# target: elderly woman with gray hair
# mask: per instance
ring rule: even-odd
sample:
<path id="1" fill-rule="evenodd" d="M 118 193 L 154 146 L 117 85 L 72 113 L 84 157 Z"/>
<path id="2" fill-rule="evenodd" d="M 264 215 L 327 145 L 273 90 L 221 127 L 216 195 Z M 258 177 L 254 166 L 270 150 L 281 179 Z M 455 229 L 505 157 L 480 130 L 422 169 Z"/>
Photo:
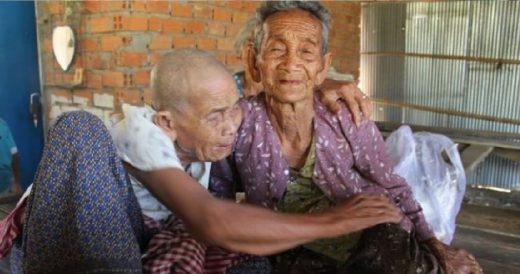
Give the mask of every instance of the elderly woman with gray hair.
<path id="1" fill-rule="evenodd" d="M 361 231 L 356 231 L 338 238 L 315 241 L 273 257 L 276 273 L 482 273 L 480 267 L 473 257 L 465 251 L 446 246 L 436 239 L 424 218 L 421 207 L 415 200 L 408 184 L 400 177 L 394 174 L 385 150 L 383 139 L 374 123 L 369 122 L 357 127 L 352 123 L 350 114 L 345 108 L 336 114 L 329 111 L 317 98 L 313 90 L 324 81 L 331 59 L 327 46 L 330 19 L 328 11 L 316 2 L 276 1 L 264 3 L 257 11 L 258 24 L 253 49 L 249 54 L 249 69 L 254 80 L 262 82 L 265 92 L 241 103 L 244 118 L 238 132 L 233 154 L 226 160 L 213 167 L 210 189 L 221 196 L 232 197 L 236 182 L 243 184 L 247 202 L 282 212 L 293 213 L 315 213 L 334 207 L 348 199 L 364 199 L 366 194 L 386 196 L 405 215 L 399 225 L 385 224 Z M 364 213 L 354 210 L 352 216 Z M 351 222 L 362 224 L 359 219 Z"/>
<path id="2" fill-rule="evenodd" d="M 326 103 L 329 108 L 335 111 L 339 111 L 339 104 L 334 104 L 338 97 L 342 99 L 348 107 L 352 115 L 353 120 L 358 126 L 363 120 L 370 119 L 372 112 L 372 107 L 367 95 L 362 92 L 355 84 L 350 74 L 341 74 L 337 72 L 331 67 L 327 73 L 327 77 L 317 89 L 320 96 L 324 97 L 322 102 Z M 248 60 L 247 57 L 253 49 L 255 29 L 258 24 L 258 18 L 254 17 L 249 20 L 236 37 L 234 46 L 236 51 L 240 56 L 245 70 L 239 70 L 233 74 L 240 97 L 247 97 L 254 96 L 263 91 L 264 89 L 261 81 L 257 81 L 253 79 L 247 64 Z"/>

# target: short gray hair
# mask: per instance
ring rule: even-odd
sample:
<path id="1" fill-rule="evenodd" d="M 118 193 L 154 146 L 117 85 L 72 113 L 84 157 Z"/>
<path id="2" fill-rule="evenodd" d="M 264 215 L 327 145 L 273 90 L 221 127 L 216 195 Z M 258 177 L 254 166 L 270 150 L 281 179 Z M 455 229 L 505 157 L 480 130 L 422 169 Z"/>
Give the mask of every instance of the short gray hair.
<path id="1" fill-rule="evenodd" d="M 327 53 L 328 49 L 328 38 L 330 27 L 330 15 L 327 9 L 318 2 L 316 1 L 267 1 L 256 10 L 256 18 L 258 22 L 256 30 L 255 28 L 254 47 L 258 54 L 265 35 L 262 26 L 267 18 L 277 12 L 298 9 L 300 9 L 308 12 L 318 19 L 321 25 L 321 34 L 322 38 L 321 53 L 323 55 Z"/>
<path id="2" fill-rule="evenodd" d="M 156 110 L 175 110 L 180 111 L 187 98 L 194 88 L 191 84 L 201 80 L 199 78 L 201 73 L 208 71 L 216 72 L 221 71 L 228 73 L 226 67 L 213 56 L 205 51 L 192 48 L 176 49 L 162 56 L 158 64 L 152 69 L 151 76 L 152 104 Z"/>

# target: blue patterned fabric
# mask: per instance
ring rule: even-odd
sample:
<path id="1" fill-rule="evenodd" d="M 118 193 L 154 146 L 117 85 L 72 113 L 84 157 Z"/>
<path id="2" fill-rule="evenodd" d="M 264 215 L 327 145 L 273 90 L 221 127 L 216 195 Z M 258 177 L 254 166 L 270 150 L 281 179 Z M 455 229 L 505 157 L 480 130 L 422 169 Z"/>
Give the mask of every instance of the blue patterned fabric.
<path id="1" fill-rule="evenodd" d="M 141 258 L 143 223 L 141 212 L 111 138 L 103 123 L 96 117 L 86 112 L 70 112 L 59 117 L 49 132 L 43 155 L 34 180 L 32 193 L 29 197 L 22 244 L 24 273 L 142 273 Z"/>

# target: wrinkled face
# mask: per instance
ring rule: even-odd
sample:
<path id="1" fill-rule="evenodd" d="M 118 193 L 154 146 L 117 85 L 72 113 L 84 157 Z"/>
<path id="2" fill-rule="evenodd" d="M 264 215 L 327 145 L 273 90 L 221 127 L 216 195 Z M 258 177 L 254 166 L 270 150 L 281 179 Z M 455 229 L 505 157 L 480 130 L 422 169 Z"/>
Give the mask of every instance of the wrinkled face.
<path id="1" fill-rule="evenodd" d="M 183 113 L 176 118 L 177 128 L 177 138 L 176 142 L 178 147 L 194 161 L 215 161 L 220 160 L 228 156 L 231 152 L 236 133 L 242 118 L 242 113 L 238 103 L 238 96 L 233 78 L 227 73 L 210 73 L 209 75 L 199 78 L 197 82 L 191 85 L 194 90 L 189 97 L 186 104 L 183 108 Z"/>
<path id="2" fill-rule="evenodd" d="M 312 97 L 314 87 L 321 83 L 319 75 L 325 68 L 325 58 L 320 54 L 321 43 L 321 28 L 320 21 L 308 12 L 298 9 L 278 12 L 268 17 L 264 24 L 264 35 L 257 64 L 266 93 L 282 103 L 292 103 Z"/>

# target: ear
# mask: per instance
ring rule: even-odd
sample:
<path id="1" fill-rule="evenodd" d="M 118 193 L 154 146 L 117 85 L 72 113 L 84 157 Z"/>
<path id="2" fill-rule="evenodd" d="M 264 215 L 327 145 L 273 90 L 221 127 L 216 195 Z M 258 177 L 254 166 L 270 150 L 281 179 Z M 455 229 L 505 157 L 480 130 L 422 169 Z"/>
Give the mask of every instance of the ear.
<path id="1" fill-rule="evenodd" d="M 259 69 L 258 68 L 257 60 L 256 59 L 257 53 L 252 43 L 250 43 L 247 47 L 247 70 L 248 68 L 250 74 L 255 82 L 261 82 L 261 78 Z"/>
<path id="2" fill-rule="evenodd" d="M 173 116 L 170 111 L 158 111 L 153 118 L 153 123 L 163 130 L 163 132 L 167 134 L 170 138 L 172 142 L 176 140 L 177 136 L 176 122 L 175 121 Z"/>
<path id="3" fill-rule="evenodd" d="M 329 52 L 325 54 L 322 61 L 323 63 L 322 69 L 317 73 L 316 81 L 315 86 L 318 86 L 322 84 L 323 82 L 327 77 L 328 71 L 331 64 L 332 58 L 331 53 Z"/>

